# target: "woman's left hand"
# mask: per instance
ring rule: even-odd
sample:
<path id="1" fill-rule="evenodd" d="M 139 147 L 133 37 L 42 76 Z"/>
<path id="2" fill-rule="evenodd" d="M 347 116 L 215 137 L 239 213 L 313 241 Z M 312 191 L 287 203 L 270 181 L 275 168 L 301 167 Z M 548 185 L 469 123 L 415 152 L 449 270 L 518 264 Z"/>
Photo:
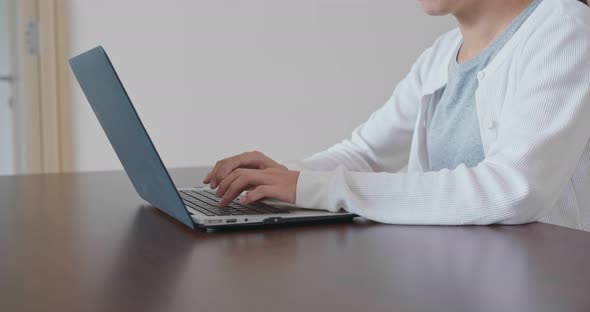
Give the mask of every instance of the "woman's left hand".
<path id="1" fill-rule="evenodd" d="M 225 207 L 245 190 L 250 190 L 240 200 L 240 204 L 248 204 L 264 198 L 271 198 L 293 204 L 295 203 L 296 188 L 299 175 L 299 171 L 294 171 L 276 168 L 260 169 L 250 169 L 238 168 L 233 171 L 219 183 L 216 193 L 217 196 L 222 198 L 218 206 Z"/>

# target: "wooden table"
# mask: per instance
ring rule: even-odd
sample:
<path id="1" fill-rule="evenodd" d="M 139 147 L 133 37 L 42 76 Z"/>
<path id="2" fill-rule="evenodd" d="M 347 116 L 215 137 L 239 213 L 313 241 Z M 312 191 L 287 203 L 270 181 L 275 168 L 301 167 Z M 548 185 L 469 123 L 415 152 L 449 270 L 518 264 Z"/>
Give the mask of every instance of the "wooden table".
<path id="1" fill-rule="evenodd" d="M 394 226 L 363 222 L 218 232 L 191 231 L 152 207 L 146 206 L 133 190 L 123 172 L 96 173 L 0 177 L 0 311 L 369 311 L 590 311 L 590 233 L 543 224 L 479 227 Z M 172 171 L 178 186 L 197 185 L 205 173 L 202 169 Z"/>

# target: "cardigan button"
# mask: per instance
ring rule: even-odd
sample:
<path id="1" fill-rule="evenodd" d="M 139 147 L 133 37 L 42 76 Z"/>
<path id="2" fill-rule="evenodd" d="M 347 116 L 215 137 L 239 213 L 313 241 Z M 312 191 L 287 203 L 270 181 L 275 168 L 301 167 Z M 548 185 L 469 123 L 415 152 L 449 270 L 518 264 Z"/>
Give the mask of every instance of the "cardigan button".
<path id="1" fill-rule="evenodd" d="M 479 71 L 477 74 L 477 78 L 480 82 L 481 81 L 485 78 L 485 74 L 484 71 Z"/>
<path id="2" fill-rule="evenodd" d="M 485 125 L 488 130 L 494 129 L 496 125 L 496 122 L 492 120 L 488 120 Z"/>

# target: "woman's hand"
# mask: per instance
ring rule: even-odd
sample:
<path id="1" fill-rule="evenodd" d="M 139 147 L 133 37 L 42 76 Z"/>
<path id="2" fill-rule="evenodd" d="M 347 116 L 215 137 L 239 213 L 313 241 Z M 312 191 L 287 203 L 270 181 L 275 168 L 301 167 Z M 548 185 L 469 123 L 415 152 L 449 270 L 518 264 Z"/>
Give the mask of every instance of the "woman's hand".
<path id="1" fill-rule="evenodd" d="M 287 170 L 282 168 L 252 169 L 248 169 L 238 168 L 232 172 L 220 182 L 216 195 L 222 198 L 218 206 L 225 207 L 245 190 L 250 190 L 240 200 L 240 204 L 247 204 L 265 198 L 272 198 L 293 204 L 295 203 L 296 189 L 299 173 L 300 172 Z"/>
<path id="2" fill-rule="evenodd" d="M 260 169 L 279 168 L 277 169 L 287 170 L 287 168 L 271 159 L 260 152 L 255 151 L 253 152 L 247 152 L 218 161 L 213 168 L 204 179 L 202 183 L 209 184 L 212 189 L 214 189 L 220 185 L 221 181 L 229 175 L 235 170 L 239 168 Z"/>

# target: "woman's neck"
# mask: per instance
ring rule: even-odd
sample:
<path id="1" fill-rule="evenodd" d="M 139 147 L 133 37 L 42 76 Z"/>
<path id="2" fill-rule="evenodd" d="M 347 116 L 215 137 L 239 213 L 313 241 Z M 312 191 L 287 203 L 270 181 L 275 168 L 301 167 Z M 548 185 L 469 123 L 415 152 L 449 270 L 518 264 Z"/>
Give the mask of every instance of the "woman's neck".
<path id="1" fill-rule="evenodd" d="M 496 38 L 498 34 L 508 26 L 533 0 L 488 0 L 484 1 L 473 1 L 473 4 L 458 11 L 453 14 L 458 21 L 460 30 L 463 38 L 463 43 L 457 57 L 457 62 L 462 63 L 472 58 L 481 52 Z"/>

